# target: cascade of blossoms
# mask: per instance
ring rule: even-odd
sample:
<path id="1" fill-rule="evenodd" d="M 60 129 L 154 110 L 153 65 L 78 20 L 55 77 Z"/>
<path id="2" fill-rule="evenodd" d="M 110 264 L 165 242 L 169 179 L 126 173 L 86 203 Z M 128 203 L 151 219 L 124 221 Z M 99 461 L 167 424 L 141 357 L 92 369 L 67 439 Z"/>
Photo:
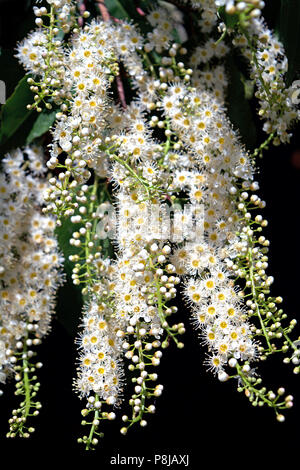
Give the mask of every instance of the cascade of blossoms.
<path id="1" fill-rule="evenodd" d="M 244 19 L 238 32 L 232 30 L 233 41 L 251 61 L 251 80 L 256 83 L 261 116 L 265 119 L 264 129 L 269 135 L 268 141 L 288 141 L 291 124 L 299 117 L 291 99 L 292 87 L 286 88 L 284 81 L 287 64 L 283 49 L 259 17 L 263 1 L 203 0 L 182 3 L 196 15 L 203 42 L 189 51 L 173 37 L 174 25 L 168 10 L 162 7 L 152 8 L 145 18 L 148 32 L 143 36 L 136 26 L 128 22 L 97 19 L 80 28 L 76 22 L 75 1 L 49 1 L 50 11 L 43 7 L 35 9 L 37 29 L 19 45 L 17 57 L 33 76 L 27 80 L 35 94 L 33 108 L 40 112 L 43 105 L 57 108 L 56 120 L 51 130 L 53 138 L 47 168 L 53 172 L 46 189 L 39 187 L 34 194 L 40 205 L 46 201 L 42 216 L 34 216 L 26 239 L 16 223 L 16 242 L 4 232 L 3 259 L 1 275 L 4 279 L 3 302 L 11 306 L 8 290 L 12 268 L 16 274 L 23 265 L 14 266 L 15 246 L 23 246 L 20 257 L 28 268 L 28 240 L 33 251 L 39 243 L 42 266 L 31 275 L 45 268 L 45 285 L 52 293 L 45 305 L 43 293 L 27 283 L 29 301 L 19 287 L 14 298 L 17 321 L 10 333 L 3 313 L 3 338 L 0 342 L 0 359 L 4 374 L 14 366 L 22 393 L 26 365 L 19 366 L 16 350 L 22 351 L 47 332 L 55 289 L 59 282 L 58 268 L 60 261 L 54 239 L 49 234 L 56 224 L 63 227 L 68 219 L 74 227 L 70 240 L 73 284 L 81 286 L 84 302 L 81 326 L 76 340 L 79 350 L 74 388 L 85 402 L 82 425 L 89 431 L 79 440 L 88 450 L 99 443 L 101 420 L 113 420 L 124 399 L 125 381 L 124 369 L 128 368 L 133 388 L 120 431 L 124 435 L 133 424 L 147 425 L 146 415 L 155 411 L 155 399 L 163 392 L 156 371 L 165 348 L 173 341 L 180 350 L 184 345 L 178 338 L 186 331 L 173 300 L 180 284 L 200 341 L 207 350 L 205 365 L 222 381 L 234 379 L 253 405 L 273 407 L 279 421 L 285 420 L 281 410 L 292 407 L 293 397 L 280 388 L 275 392 L 264 387 L 256 369 L 257 363 L 275 352 L 286 353 L 285 362 L 295 364 L 294 372 L 299 373 L 299 351 L 290 336 L 296 321 L 285 322 L 287 316 L 280 307 L 282 297 L 272 297 L 269 290 L 274 279 L 267 274 L 269 241 L 260 233 L 268 223 L 259 212 L 265 204 L 256 193 L 259 188 L 255 180 L 254 159 L 261 149 L 250 155 L 241 143 L 226 115 L 227 76 L 224 62 L 231 45 L 224 34 L 218 39 L 219 7 Z M 25 181 L 31 181 L 19 151 L 16 158 L 5 160 L 10 185 L 19 180 L 14 171 L 19 171 Z M 16 205 L 18 211 L 29 210 L 25 186 L 19 184 L 19 190 L 9 191 L 13 202 L 25 196 L 24 202 Z M 40 173 L 38 155 L 27 148 L 29 167 L 33 172 Z M 24 415 L 24 406 L 12 417 L 10 436 L 24 426 L 17 416 Z M 122 69 L 134 98 L 129 104 L 122 82 Z M 2 216 L 13 226 L 17 218 L 6 213 Z M 65 42 L 58 39 L 60 30 L 70 34 Z M 24 283 L 25 277 L 20 272 L 13 283 Z M 42 258 L 48 249 L 53 263 Z M 117 89 L 117 101 L 111 91 L 115 84 Z M 26 338 L 32 330 L 39 338 Z M 9 211 L 9 204 L 4 203 L 3 211 Z M 32 307 L 32 302 L 39 302 L 40 308 Z M 80 20 L 90 17 L 87 11 Z M 52 269 L 50 282 L 47 269 Z"/>
<path id="2" fill-rule="evenodd" d="M 0 299 L 1 306 L 0 323 L 1 338 L 0 343 L 1 354 L 0 371 L 0 383 L 5 383 L 7 377 L 13 375 L 16 381 L 16 393 L 25 399 L 14 412 L 10 422 L 10 431 L 8 436 L 20 435 L 26 437 L 35 430 L 27 422 L 29 415 L 38 415 L 41 404 L 34 398 L 39 387 L 34 371 L 43 365 L 33 359 L 36 353 L 32 350 L 49 331 L 51 318 L 54 310 L 56 292 L 61 280 L 60 268 L 62 260 L 54 233 L 55 221 L 52 216 L 42 215 L 43 193 L 48 184 L 43 176 L 46 170 L 43 161 L 43 151 L 36 147 L 28 147 L 23 152 L 19 149 L 6 156 L 3 161 L 3 172 L 0 185 L 1 196 L 0 209 L 1 224 L 0 267 L 1 290 Z"/>

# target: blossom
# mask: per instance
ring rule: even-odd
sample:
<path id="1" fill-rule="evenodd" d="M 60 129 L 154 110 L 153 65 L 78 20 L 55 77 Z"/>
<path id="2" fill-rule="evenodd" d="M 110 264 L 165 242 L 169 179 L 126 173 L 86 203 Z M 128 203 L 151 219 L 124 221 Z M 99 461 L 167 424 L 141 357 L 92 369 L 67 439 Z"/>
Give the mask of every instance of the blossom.
<path id="1" fill-rule="evenodd" d="M 63 259 L 59 251 L 54 231 L 56 225 L 52 216 L 46 216 L 42 214 L 43 199 L 40 194 L 48 183 L 39 177 L 45 172 L 42 149 L 36 147 L 27 147 L 24 152 L 19 149 L 5 156 L 0 208 L 1 226 L 0 258 L 1 268 L 0 273 L 2 286 L 0 295 L 1 313 L 0 319 L 1 339 L 1 361 L 0 366 L 1 382 L 5 382 L 6 378 L 15 367 L 14 356 L 18 349 L 23 348 L 23 343 L 38 344 L 41 338 L 47 334 L 51 327 L 51 319 L 54 309 L 56 292 L 62 281 L 61 267 Z M 26 170 L 25 154 L 28 158 L 29 168 L 32 174 Z"/>

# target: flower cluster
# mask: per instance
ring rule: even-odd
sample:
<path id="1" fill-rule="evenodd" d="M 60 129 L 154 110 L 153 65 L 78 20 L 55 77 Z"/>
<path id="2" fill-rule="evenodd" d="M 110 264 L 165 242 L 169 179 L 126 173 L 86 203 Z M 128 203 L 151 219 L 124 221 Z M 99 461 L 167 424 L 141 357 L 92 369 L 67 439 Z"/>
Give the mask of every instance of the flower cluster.
<path id="1" fill-rule="evenodd" d="M 35 395 L 38 388 L 37 381 L 28 378 L 33 375 L 35 367 L 40 367 L 42 363 L 32 364 L 32 358 L 36 355 L 30 347 L 38 345 L 49 330 L 51 318 L 54 310 L 56 292 L 61 280 L 60 267 L 62 263 L 62 258 L 58 250 L 57 241 L 54 234 L 55 220 L 51 217 L 42 214 L 43 199 L 42 195 L 48 184 L 41 176 L 46 170 L 43 161 L 44 154 L 39 147 L 26 148 L 24 152 L 17 150 L 6 156 L 3 161 L 4 171 L 1 177 L 0 189 L 1 195 L 0 218 L 1 216 L 0 272 L 1 292 L 0 296 L 1 312 L 0 320 L 1 346 L 0 380 L 4 383 L 7 376 L 13 374 L 17 383 L 17 394 L 27 396 L 19 409 L 15 411 L 14 415 L 10 422 L 10 437 L 17 434 L 27 435 L 26 421 L 29 414 L 33 412 L 37 415 L 40 404 L 32 399 Z M 30 433 L 34 428 L 29 428 Z"/>

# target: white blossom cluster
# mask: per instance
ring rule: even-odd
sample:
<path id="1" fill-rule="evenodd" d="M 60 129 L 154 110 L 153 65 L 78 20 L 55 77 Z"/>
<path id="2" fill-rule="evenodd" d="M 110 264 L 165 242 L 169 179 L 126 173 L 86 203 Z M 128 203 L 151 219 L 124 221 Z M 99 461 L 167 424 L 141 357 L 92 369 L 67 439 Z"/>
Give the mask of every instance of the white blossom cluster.
<path id="1" fill-rule="evenodd" d="M 56 225 L 53 217 L 42 215 L 43 199 L 42 195 L 48 184 L 42 176 L 46 169 L 43 162 L 43 153 L 41 149 L 36 147 L 27 147 L 24 151 L 18 150 L 6 155 L 3 161 L 3 171 L 0 182 L 1 199 L 0 204 L 1 235 L 0 246 L 0 278 L 1 286 L 0 303 L 1 307 L 0 311 L 1 351 L 0 374 L 1 382 L 5 382 L 6 376 L 11 373 L 16 361 L 15 355 L 19 350 L 23 350 L 23 342 L 27 341 L 27 345 L 38 344 L 43 336 L 48 333 L 54 308 L 56 291 L 61 282 L 60 268 L 62 263 L 62 258 L 59 252 L 54 230 Z"/>
<path id="2" fill-rule="evenodd" d="M 225 258 L 235 258 L 238 240 L 236 233 L 240 228 L 236 215 L 236 210 L 230 198 L 230 190 L 236 177 L 252 182 L 252 169 L 247 156 L 237 140 L 217 100 L 207 91 L 196 89 L 191 93 L 185 84 L 178 82 L 175 97 L 172 91 L 164 96 L 163 102 L 164 110 L 170 121 L 172 127 L 185 145 L 188 152 L 192 157 L 190 167 L 175 173 L 177 179 L 181 180 L 180 189 L 187 192 L 191 204 L 202 202 L 204 206 L 204 225 L 203 240 L 198 240 L 174 251 L 173 262 L 182 273 L 194 276 L 186 285 L 186 295 L 192 305 L 202 331 L 205 343 L 209 345 L 213 354 L 211 361 L 218 364 L 218 371 L 230 356 L 250 359 L 255 356 L 255 348 L 250 338 L 249 330 L 240 300 L 230 278 L 230 273 L 226 266 Z M 195 276 L 200 276 L 201 280 L 195 281 Z M 225 328 L 217 327 L 214 321 Z M 212 339 L 211 343 L 206 342 L 208 337 Z M 243 331 L 243 336 L 237 332 Z M 210 311 L 212 316 L 206 313 Z"/>

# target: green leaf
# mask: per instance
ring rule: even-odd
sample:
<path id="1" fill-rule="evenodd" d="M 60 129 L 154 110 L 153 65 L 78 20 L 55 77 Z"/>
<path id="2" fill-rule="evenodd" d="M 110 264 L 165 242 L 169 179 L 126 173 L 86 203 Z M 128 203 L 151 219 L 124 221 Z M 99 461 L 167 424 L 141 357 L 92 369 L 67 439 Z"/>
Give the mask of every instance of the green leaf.
<path id="1" fill-rule="evenodd" d="M 278 31 L 280 40 L 283 42 L 288 60 L 287 85 L 291 84 L 295 77 L 300 71 L 300 56 L 299 52 L 300 46 L 300 37 L 299 33 L 300 17 L 300 4 L 299 0 L 281 0 L 281 4 Z"/>
<path id="2" fill-rule="evenodd" d="M 256 144 L 256 129 L 249 101 L 246 99 L 245 86 L 245 78 L 237 66 L 233 56 L 229 56 L 227 60 L 227 68 L 229 76 L 229 82 L 227 99 L 228 113 L 230 119 L 233 125 L 239 132 L 243 142 L 247 147 L 249 149 L 254 149 Z"/>
<path id="3" fill-rule="evenodd" d="M 20 81 L 15 89 L 14 93 L 10 96 L 6 102 L 2 107 L 1 112 L 0 144 L 2 146 L 20 127 L 28 117 L 32 114 L 32 110 L 29 110 L 25 107 L 33 102 L 33 95 L 31 91 L 27 82 L 27 75 L 20 80 Z"/>
<path id="4" fill-rule="evenodd" d="M 56 114 L 56 110 L 49 112 L 45 110 L 44 111 L 40 113 L 27 137 L 26 142 L 26 144 L 30 144 L 34 139 L 41 136 L 46 132 L 47 132 L 54 122 L 55 120 Z"/>

